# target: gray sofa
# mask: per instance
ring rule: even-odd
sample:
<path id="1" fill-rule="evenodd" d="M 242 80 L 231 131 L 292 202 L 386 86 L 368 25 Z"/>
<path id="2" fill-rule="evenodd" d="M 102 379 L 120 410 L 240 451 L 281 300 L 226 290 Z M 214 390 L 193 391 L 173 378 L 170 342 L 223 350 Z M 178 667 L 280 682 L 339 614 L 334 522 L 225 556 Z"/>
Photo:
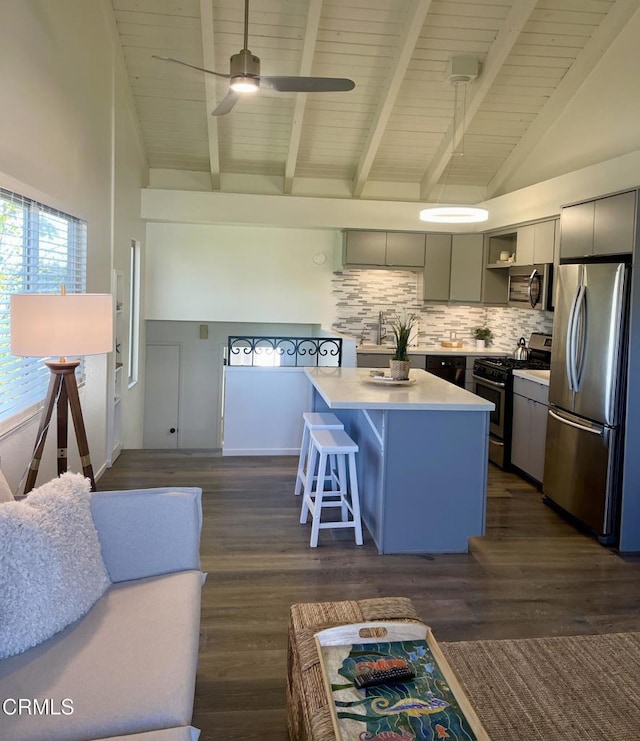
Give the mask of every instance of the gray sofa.
<path id="1" fill-rule="evenodd" d="M 91 508 L 107 570 L 113 584 L 86 615 L 45 642 L 21 654 L 0 660 L 0 740 L 5 741 L 89 741 L 97 738 L 112 741 L 196 741 L 200 732 L 191 726 L 199 639 L 200 599 L 203 576 L 200 570 L 201 490 L 197 488 L 168 488 L 94 493 L 91 499 Z"/>

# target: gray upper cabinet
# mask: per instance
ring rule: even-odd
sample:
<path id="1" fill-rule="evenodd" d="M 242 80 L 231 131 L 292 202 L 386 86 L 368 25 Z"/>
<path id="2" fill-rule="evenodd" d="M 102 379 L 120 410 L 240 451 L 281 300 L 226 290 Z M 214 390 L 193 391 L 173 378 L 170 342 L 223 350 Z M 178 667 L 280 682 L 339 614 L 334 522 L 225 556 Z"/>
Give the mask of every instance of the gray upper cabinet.
<path id="1" fill-rule="evenodd" d="M 561 221 L 560 258 L 576 258 L 602 255 L 632 253 L 634 244 L 636 224 L 636 191 L 631 191 L 587 202 L 562 208 Z"/>
<path id="2" fill-rule="evenodd" d="M 482 298 L 482 281 L 484 265 L 484 252 L 483 245 L 485 237 L 481 234 L 454 234 L 452 238 L 451 257 L 450 300 L 462 302 L 480 302 Z"/>
<path id="3" fill-rule="evenodd" d="M 344 239 L 344 265 L 349 266 L 397 267 L 408 269 L 424 268 L 425 238 L 425 233 L 369 231 L 346 231 Z"/>
<path id="4" fill-rule="evenodd" d="M 561 228 L 560 257 L 565 258 L 585 257 L 593 254 L 593 231 L 595 208 L 595 203 L 592 201 L 563 208 L 561 214 Z"/>
<path id="5" fill-rule="evenodd" d="M 535 262 L 534 258 L 535 236 L 535 225 L 528 225 L 518 228 L 517 233 L 517 237 L 515 257 L 515 264 L 520 265 L 533 265 Z"/>
<path id="6" fill-rule="evenodd" d="M 593 255 L 632 253 L 635 236 L 636 190 L 597 200 L 595 204 L 593 240 Z"/>
<path id="7" fill-rule="evenodd" d="M 344 265 L 369 265 L 384 266 L 386 255 L 386 232 L 370 231 L 345 231 L 344 252 Z"/>
<path id="8" fill-rule="evenodd" d="M 534 260 L 533 264 L 543 264 L 548 263 L 550 264 L 554 262 L 554 256 L 556 237 L 557 219 L 550 220 L 534 224 Z"/>
<path id="9" fill-rule="evenodd" d="M 386 241 L 386 264 L 389 266 L 412 267 L 424 267 L 425 263 L 425 233 L 391 232 L 387 232 Z"/>
<path id="10" fill-rule="evenodd" d="M 448 301 L 451 271 L 451 253 L 452 237 L 448 234 L 427 234 L 426 239 L 425 264 L 423 286 L 423 299 L 429 301 Z"/>
<path id="11" fill-rule="evenodd" d="M 556 219 L 546 221 L 528 225 L 518 228 L 517 232 L 516 255 L 515 264 L 520 265 L 529 265 L 549 263 L 554 263 L 554 251 Z"/>

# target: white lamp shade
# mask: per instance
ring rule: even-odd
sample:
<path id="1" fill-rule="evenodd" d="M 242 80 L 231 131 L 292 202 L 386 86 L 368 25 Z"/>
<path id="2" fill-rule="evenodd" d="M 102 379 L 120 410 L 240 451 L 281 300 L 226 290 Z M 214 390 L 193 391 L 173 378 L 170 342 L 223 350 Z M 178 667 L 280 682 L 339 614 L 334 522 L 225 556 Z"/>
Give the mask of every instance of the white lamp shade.
<path id="1" fill-rule="evenodd" d="M 18 356 L 53 357 L 80 356 L 107 353 L 113 350 L 113 302 L 111 294 L 46 294 L 26 293 L 11 295 L 10 309 L 11 353 Z"/>

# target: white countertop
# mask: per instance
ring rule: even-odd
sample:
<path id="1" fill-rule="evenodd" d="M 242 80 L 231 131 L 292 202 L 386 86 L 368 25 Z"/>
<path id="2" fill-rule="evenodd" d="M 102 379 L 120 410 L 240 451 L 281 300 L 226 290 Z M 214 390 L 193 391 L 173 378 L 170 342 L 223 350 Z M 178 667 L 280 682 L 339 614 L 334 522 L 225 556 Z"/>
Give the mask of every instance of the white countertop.
<path id="1" fill-rule="evenodd" d="M 437 355 L 478 356 L 503 356 L 512 354 L 514 348 L 506 349 L 493 346 L 479 350 L 475 345 L 464 345 L 458 348 L 444 347 L 438 344 L 431 344 L 429 345 L 418 345 L 408 347 L 408 355 L 422 354 Z M 358 353 L 388 354 L 394 352 L 395 348 L 393 344 L 387 345 L 363 344 L 356 347 Z"/>
<path id="2" fill-rule="evenodd" d="M 550 370 L 541 370 L 532 369 L 528 370 L 513 370 L 513 376 L 529 380 L 542 385 L 549 386 L 550 374 Z"/>
<path id="3" fill-rule="evenodd" d="M 494 404 L 421 369 L 411 369 L 409 379 L 415 379 L 415 383 L 401 386 L 387 386 L 382 383 L 370 382 L 370 369 L 345 367 L 339 368 L 318 367 L 305 369 L 305 372 L 320 395 L 331 409 L 361 409 L 461 411 L 489 412 L 494 409 Z"/>

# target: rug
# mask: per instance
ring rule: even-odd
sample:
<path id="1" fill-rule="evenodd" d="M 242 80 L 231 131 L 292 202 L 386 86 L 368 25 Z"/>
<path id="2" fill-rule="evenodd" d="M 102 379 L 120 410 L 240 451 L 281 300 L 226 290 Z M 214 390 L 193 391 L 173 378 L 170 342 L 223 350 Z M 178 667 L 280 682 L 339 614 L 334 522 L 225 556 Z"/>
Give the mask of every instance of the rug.
<path id="1" fill-rule="evenodd" d="M 640 741 L 640 632 L 615 634 L 527 639 L 440 643 L 442 650 L 455 672 L 492 741 L 603 741 L 608 738 L 623 741 Z"/>

